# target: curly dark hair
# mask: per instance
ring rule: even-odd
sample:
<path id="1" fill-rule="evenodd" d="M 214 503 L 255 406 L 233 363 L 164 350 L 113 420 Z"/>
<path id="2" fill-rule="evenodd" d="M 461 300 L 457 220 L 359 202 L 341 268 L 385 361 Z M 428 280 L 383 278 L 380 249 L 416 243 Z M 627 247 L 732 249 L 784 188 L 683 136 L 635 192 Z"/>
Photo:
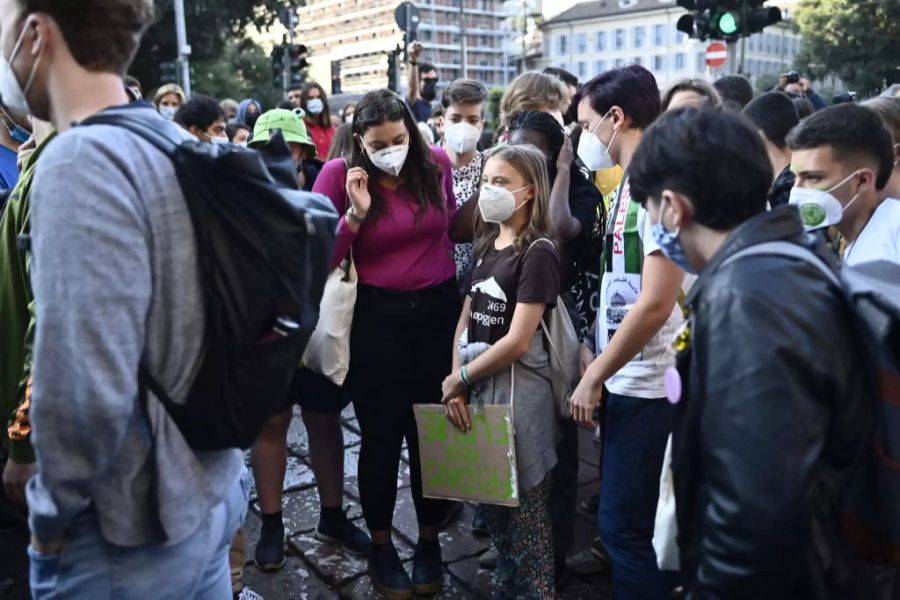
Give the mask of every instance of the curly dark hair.
<path id="1" fill-rule="evenodd" d="M 352 133 L 360 141 L 369 128 L 388 122 L 403 122 L 407 130 L 409 145 L 407 158 L 399 175 L 402 186 L 411 193 L 418 203 L 420 216 L 431 205 L 443 211 L 447 208 L 441 185 L 442 173 L 431 152 L 418 130 L 416 122 L 404 101 L 395 92 L 385 89 L 368 92 L 357 105 L 352 126 Z M 378 218 L 387 212 L 379 187 L 375 182 L 381 172 L 371 161 L 359 142 L 353 144 L 350 165 L 354 167 L 362 167 L 370 177 L 368 189 L 372 199 L 372 204 L 368 218 Z"/>

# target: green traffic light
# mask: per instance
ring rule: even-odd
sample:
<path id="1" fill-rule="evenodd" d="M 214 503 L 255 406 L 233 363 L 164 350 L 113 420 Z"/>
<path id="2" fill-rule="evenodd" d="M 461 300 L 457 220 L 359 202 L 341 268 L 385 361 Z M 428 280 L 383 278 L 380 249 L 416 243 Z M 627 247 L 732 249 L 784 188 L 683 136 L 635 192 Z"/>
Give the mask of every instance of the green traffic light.
<path id="1" fill-rule="evenodd" d="M 731 12 L 727 12 L 722 14 L 718 22 L 718 27 L 721 33 L 727 35 L 734 35 L 738 30 L 738 23 L 736 15 Z"/>

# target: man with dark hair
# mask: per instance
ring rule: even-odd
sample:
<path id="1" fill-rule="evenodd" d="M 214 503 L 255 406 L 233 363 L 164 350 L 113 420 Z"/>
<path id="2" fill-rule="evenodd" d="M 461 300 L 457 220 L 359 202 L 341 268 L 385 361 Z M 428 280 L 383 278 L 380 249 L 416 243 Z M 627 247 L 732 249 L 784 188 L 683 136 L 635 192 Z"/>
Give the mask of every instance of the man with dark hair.
<path id="1" fill-rule="evenodd" d="M 11 107 L 51 122 L 59 134 L 41 155 L 33 179 L 31 211 L 32 282 L 36 307 L 31 406 L 32 441 L 39 469 L 27 486 L 31 539 L 31 585 L 36 597 L 109 598 L 226 598 L 232 593 L 226 552 L 247 511 L 248 479 L 239 451 L 197 452 L 189 447 L 161 403 L 149 392 L 144 406 L 137 373 L 143 364 L 177 402 L 185 397 L 202 356 L 205 322 L 196 243 L 190 216 L 171 160 L 145 139 L 117 126 L 79 124 L 96 115 L 126 113 L 179 142 L 189 138 L 145 103 L 130 103 L 122 79 L 154 14 L 152 0 L 0 0 L 0 59 L 8 65 L 0 80 L 0 94 Z"/>
<path id="2" fill-rule="evenodd" d="M 784 255 L 759 254 L 736 257 L 738 252 L 767 242 L 784 242 L 809 248 L 828 264 L 828 249 L 808 241 L 796 211 L 787 206 L 766 212 L 766 197 L 773 171 L 760 138 L 747 122 L 734 113 L 688 109 L 668 113 L 647 131 L 630 167 L 633 194 L 649 211 L 657 241 L 666 254 L 700 276 L 687 297 L 692 319 L 677 338 L 678 370 L 667 374 L 667 398 L 678 408 L 673 437 L 673 470 L 682 582 L 689 598 L 875 598 L 851 557 L 835 509 L 869 435 L 868 398 L 872 397 L 855 322 L 840 291 L 812 263 Z"/>
<path id="3" fill-rule="evenodd" d="M 413 42 L 408 46 L 407 53 L 408 60 L 407 65 L 408 78 L 407 103 L 417 122 L 427 122 L 431 114 L 432 104 L 437 97 L 437 87 L 439 76 L 435 66 L 429 63 L 417 61 L 424 47 L 418 42 Z"/>
<path id="4" fill-rule="evenodd" d="M 720 95 L 726 106 L 731 103 L 737 106 L 738 110 L 742 109 L 752 100 L 754 95 L 751 83 L 747 78 L 739 75 L 730 75 L 719 78 L 713 85 Z"/>
<path id="5" fill-rule="evenodd" d="M 207 96 L 195 95 L 179 109 L 174 118 L 174 122 L 202 141 L 224 143 L 228 141 L 226 133 L 225 114 L 219 102 Z"/>
<path id="6" fill-rule="evenodd" d="M 645 211 L 632 198 L 628 170 L 644 131 L 660 113 L 660 97 L 655 77 L 643 67 L 631 66 L 606 72 L 585 83 L 574 98 L 582 131 L 577 154 L 590 171 L 621 165 L 626 173 L 610 201 L 610 215 L 604 241 L 595 341 L 586 337 L 582 355 L 583 379 L 572 396 L 573 417 L 585 427 L 594 427 L 594 412 L 606 390 L 607 421 L 602 462 L 603 481 L 598 516 L 599 531 L 611 559 L 616 598 L 669 599 L 673 582 L 658 569 L 652 541 L 663 455 L 673 416 L 671 407 L 665 398 L 664 373 L 675 364 L 671 341 L 684 316 L 677 304 L 685 273 L 662 253 L 651 233 L 651 223 Z"/>
<path id="7" fill-rule="evenodd" d="M 790 169 L 791 153 L 787 147 L 786 136 L 800 122 L 793 101 L 784 93 L 776 91 L 763 94 L 750 102 L 742 112 L 755 126 L 760 133 L 776 178 L 768 194 L 768 201 L 771 208 L 776 208 L 788 203 L 791 189 L 794 185 L 794 176 Z"/>
<path id="8" fill-rule="evenodd" d="M 298 108 L 302 107 L 302 102 L 303 84 L 293 84 L 289 87 L 287 95 L 287 99 L 294 108 Z"/>
<path id="9" fill-rule="evenodd" d="M 838 105 L 818 112 L 801 123 L 786 139 L 793 154 L 791 168 L 796 177 L 796 185 L 791 195 L 791 204 L 796 205 L 807 228 L 814 229 L 835 226 L 848 244 L 844 252 L 843 264 L 852 265 L 875 260 L 886 260 L 900 264 L 900 200 L 888 197 L 885 188 L 891 176 L 895 161 L 892 137 L 877 113 L 865 107 L 850 103 Z"/>
<path id="10" fill-rule="evenodd" d="M 567 87 L 570 93 L 573 98 L 577 91 L 579 84 L 578 78 L 573 74 L 563 69 L 555 67 L 548 67 L 543 70 L 544 74 L 553 76 L 561 80 Z"/>
<path id="11" fill-rule="evenodd" d="M 484 115 L 488 94 L 484 85 L 477 81 L 466 79 L 459 79 L 452 82 L 444 92 L 441 102 L 442 113 L 434 123 L 442 138 L 441 143 L 453 164 L 454 191 L 458 208 L 463 206 L 480 188 L 483 163 L 483 154 L 477 149 L 485 124 Z M 457 269 L 457 280 L 461 294 L 465 295 L 469 288 L 472 266 L 473 244 L 456 244 L 454 253 Z"/>

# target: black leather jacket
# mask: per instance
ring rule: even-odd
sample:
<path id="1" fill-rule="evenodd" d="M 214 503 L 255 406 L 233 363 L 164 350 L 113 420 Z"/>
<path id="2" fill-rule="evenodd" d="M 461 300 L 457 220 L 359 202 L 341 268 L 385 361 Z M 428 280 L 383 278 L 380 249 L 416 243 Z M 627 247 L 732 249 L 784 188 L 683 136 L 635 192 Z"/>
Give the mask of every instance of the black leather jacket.
<path id="1" fill-rule="evenodd" d="M 727 258 L 746 247 L 776 239 L 809 245 L 795 208 L 785 207 L 757 216 L 734 231 L 706 267 L 689 294 L 691 343 L 677 359 L 684 387 L 673 438 L 673 464 L 682 571 L 689 599 L 872 598 L 840 538 L 834 510 L 871 425 L 867 402 L 848 400 L 866 397 L 869 381 L 844 296 L 813 267 L 793 258 L 770 255 L 745 257 L 723 266 Z M 820 255 L 832 260 L 825 247 L 815 246 Z"/>

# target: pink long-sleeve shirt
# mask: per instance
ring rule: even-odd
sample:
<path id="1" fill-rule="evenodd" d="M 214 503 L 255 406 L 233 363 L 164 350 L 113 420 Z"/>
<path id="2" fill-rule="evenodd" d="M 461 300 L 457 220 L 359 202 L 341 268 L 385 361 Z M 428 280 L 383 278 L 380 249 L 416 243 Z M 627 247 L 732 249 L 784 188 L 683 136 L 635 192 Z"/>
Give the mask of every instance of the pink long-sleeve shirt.
<path id="1" fill-rule="evenodd" d="M 392 290 L 405 291 L 424 289 L 444 282 L 455 277 L 456 269 L 453 257 L 453 245 L 449 238 L 449 229 L 456 211 L 456 201 L 453 190 L 452 164 L 444 151 L 436 147 L 430 147 L 432 156 L 441 171 L 441 187 L 446 209 L 442 211 L 430 204 L 422 215 L 416 215 L 420 209 L 412 193 L 403 188 L 395 190 L 380 186 L 379 192 L 388 210 L 377 219 L 366 221 L 356 235 L 351 231 L 344 216 L 340 219 L 331 266 L 336 267 L 352 248 L 354 260 L 360 283 Z M 346 164 L 342 158 L 326 162 L 316 181 L 312 191 L 328 196 L 340 214 L 345 214 L 349 201 L 346 192 Z M 374 179 L 369 185 L 380 185 Z"/>

